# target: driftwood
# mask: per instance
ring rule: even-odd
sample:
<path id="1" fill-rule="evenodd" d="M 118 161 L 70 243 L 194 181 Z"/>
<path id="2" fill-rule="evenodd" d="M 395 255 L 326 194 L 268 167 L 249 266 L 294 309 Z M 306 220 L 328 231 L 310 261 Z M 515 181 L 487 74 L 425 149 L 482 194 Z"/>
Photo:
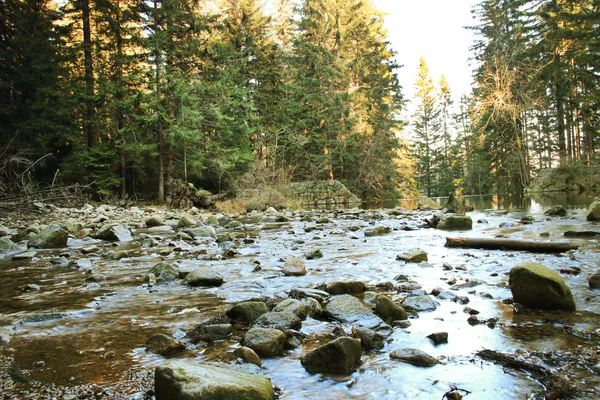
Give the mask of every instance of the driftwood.
<path id="1" fill-rule="evenodd" d="M 600 232 L 596 231 L 566 231 L 564 234 L 565 237 L 586 238 L 596 237 L 600 236 Z"/>
<path id="2" fill-rule="evenodd" d="M 517 250 L 541 253 L 559 253 L 577 249 L 580 246 L 566 242 L 550 242 L 540 241 L 518 240 L 494 238 L 455 238 L 447 237 L 445 246 L 448 247 L 475 248 L 505 250 Z"/>

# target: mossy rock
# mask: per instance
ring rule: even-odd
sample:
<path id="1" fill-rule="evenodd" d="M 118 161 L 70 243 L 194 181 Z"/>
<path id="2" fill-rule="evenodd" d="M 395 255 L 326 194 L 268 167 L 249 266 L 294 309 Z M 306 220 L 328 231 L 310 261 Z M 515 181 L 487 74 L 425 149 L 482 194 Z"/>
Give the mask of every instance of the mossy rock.
<path id="1" fill-rule="evenodd" d="M 600 200 L 596 200 L 589 206 L 587 216 L 587 220 L 592 221 L 600 221 Z"/>
<path id="2" fill-rule="evenodd" d="M 40 232 L 37 237 L 29 242 L 29 247 L 46 249 L 53 248 L 61 248 L 67 246 L 68 236 L 68 231 L 59 225 L 54 224 L 47 227 Z"/>
<path id="3" fill-rule="evenodd" d="M 228 310 L 226 314 L 230 319 L 246 323 L 250 323 L 255 321 L 257 319 L 262 315 L 270 311 L 267 306 L 264 302 L 252 301 L 247 302 L 239 303 L 235 305 Z"/>
<path id="4" fill-rule="evenodd" d="M 437 229 L 444 230 L 472 230 L 472 220 L 470 216 L 459 214 L 444 214 L 441 218 L 437 226 Z"/>
<path id="5" fill-rule="evenodd" d="M 179 273 L 174 267 L 169 264 L 165 262 L 161 262 L 154 265 L 148 272 L 152 274 L 157 277 L 157 280 L 168 281 L 172 281 L 179 278 Z"/>
<path id="6" fill-rule="evenodd" d="M 516 265 L 510 270 L 509 279 L 509 286 L 513 295 L 514 301 L 523 305 L 529 308 L 538 309 L 561 310 L 574 311 L 576 308 L 572 293 L 570 289 L 562 278 L 554 271 L 540 264 L 529 262 Z"/>
<path id="7" fill-rule="evenodd" d="M 357 339 L 348 337 L 341 337 L 317 348 L 301 359 L 301 363 L 309 373 L 316 373 L 321 372 L 328 373 L 347 374 L 352 373 L 360 364 L 362 352 L 361 341 Z"/>

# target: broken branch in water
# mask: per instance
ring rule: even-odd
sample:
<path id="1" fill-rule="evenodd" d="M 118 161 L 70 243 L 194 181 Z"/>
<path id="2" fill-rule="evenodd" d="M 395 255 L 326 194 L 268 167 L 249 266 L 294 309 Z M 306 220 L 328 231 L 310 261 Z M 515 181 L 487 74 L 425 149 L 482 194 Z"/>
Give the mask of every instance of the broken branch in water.
<path id="1" fill-rule="evenodd" d="M 455 238 L 447 237 L 445 247 L 477 248 L 503 250 L 517 250 L 541 253 L 559 253 L 577 249 L 580 246 L 566 242 L 555 242 L 537 241 L 521 240 L 490 238 Z"/>

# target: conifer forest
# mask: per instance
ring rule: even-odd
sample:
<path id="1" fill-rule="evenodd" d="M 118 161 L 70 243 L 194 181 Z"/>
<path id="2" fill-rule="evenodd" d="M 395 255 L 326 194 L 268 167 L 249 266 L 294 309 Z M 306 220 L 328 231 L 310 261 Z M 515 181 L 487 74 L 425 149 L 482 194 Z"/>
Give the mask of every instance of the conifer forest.
<path id="1" fill-rule="evenodd" d="M 482 0 L 473 10 L 473 29 L 477 38 L 472 47 L 474 66 L 472 91 L 457 98 L 445 78 L 432 77 L 423 58 L 415 74 L 415 98 L 407 98 L 396 77 L 404 55 L 395 53 L 384 29 L 384 15 L 368 0 L 274 0 L 266 3 L 258 0 L 1 0 L 0 13 L 0 197 L 54 185 L 88 184 L 97 198 L 128 198 L 169 203 L 174 182 L 188 182 L 214 193 L 236 194 L 244 185 L 262 178 L 274 184 L 318 180 L 338 180 L 363 199 L 382 199 L 417 195 L 478 194 L 525 188 L 538 170 L 549 167 L 588 168 L 598 165 L 600 141 L 600 4 L 594 0 Z M 410 100 L 415 106 L 411 115 L 403 115 Z"/>

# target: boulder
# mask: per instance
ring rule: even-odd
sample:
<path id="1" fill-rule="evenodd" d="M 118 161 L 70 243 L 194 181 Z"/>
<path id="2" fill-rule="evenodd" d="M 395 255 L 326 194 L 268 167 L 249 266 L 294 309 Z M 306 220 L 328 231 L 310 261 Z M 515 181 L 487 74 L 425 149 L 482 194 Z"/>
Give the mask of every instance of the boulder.
<path id="1" fill-rule="evenodd" d="M 258 367 L 262 367 L 262 362 L 259 356 L 251 349 L 247 347 L 242 346 L 234 350 L 233 354 L 238 358 L 240 358 L 246 363 L 257 365 Z"/>
<path id="2" fill-rule="evenodd" d="M 384 341 L 385 339 L 383 335 L 373 330 L 367 328 L 363 328 L 359 327 L 354 330 L 353 335 L 355 338 L 360 339 L 362 348 L 367 351 L 375 349 L 378 350 L 383 349 L 385 345 Z"/>
<path id="3" fill-rule="evenodd" d="M 155 226 L 148 229 L 148 233 L 155 235 L 158 235 L 173 232 L 173 228 L 171 226 L 167 225 L 162 225 L 158 226 Z"/>
<path id="4" fill-rule="evenodd" d="M 306 267 L 304 262 L 299 258 L 291 256 L 287 259 L 283 267 L 283 271 L 284 275 L 289 276 L 302 276 L 306 274 Z"/>
<path id="5" fill-rule="evenodd" d="M 160 226 L 162 226 L 164 223 L 163 219 L 157 216 L 153 216 L 146 219 L 145 223 L 146 227 L 150 228 Z"/>
<path id="6" fill-rule="evenodd" d="M 593 289 L 597 289 L 600 288 L 600 271 L 599 273 L 593 274 L 593 275 L 589 277 L 588 281 L 589 287 Z"/>
<path id="7" fill-rule="evenodd" d="M 376 329 L 384 324 L 382 320 L 378 317 L 368 308 L 363 305 L 357 298 L 350 295 L 345 294 L 337 297 L 327 304 L 325 308 L 325 313 L 333 319 L 343 322 L 372 329 Z"/>
<path id="8" fill-rule="evenodd" d="M 258 327 L 256 328 L 252 328 L 246 332 L 246 334 L 243 340 L 243 345 L 250 348 L 260 356 L 272 356 L 277 355 L 283 352 L 286 340 L 286 334 L 277 329 L 269 328 L 262 328 Z"/>
<path id="9" fill-rule="evenodd" d="M 406 320 L 408 317 L 407 312 L 400 306 L 395 303 L 390 299 L 387 296 L 379 295 L 376 301 L 375 309 L 375 313 L 384 320 Z"/>
<path id="10" fill-rule="evenodd" d="M 274 312 L 290 312 L 292 313 L 302 320 L 306 319 L 307 313 L 306 306 L 300 300 L 292 299 L 287 299 L 278 303 L 273 309 Z M 319 303 L 314 300 L 317 304 L 320 307 Z"/>
<path id="11" fill-rule="evenodd" d="M 540 264 L 532 262 L 527 262 L 516 265 L 510 270 L 509 279 L 509 286 L 513 295 L 514 301 L 521 304 L 526 307 L 534 309 L 542 309 L 574 311 L 576 308 L 574 300 L 570 289 L 558 273 Z"/>
<path id="12" fill-rule="evenodd" d="M 560 205 L 557 205 L 552 207 L 544 212 L 544 215 L 553 216 L 558 216 L 563 217 L 567 215 L 567 211 L 564 207 Z"/>
<path id="13" fill-rule="evenodd" d="M 239 303 L 235 305 L 226 312 L 226 314 L 230 319 L 246 323 L 252 323 L 262 315 L 270 311 L 267 306 L 264 302 L 252 301 L 247 302 Z"/>
<path id="14" fill-rule="evenodd" d="M 157 334 L 148 339 L 145 345 L 146 347 L 146 351 L 156 354 L 162 355 L 166 355 L 171 353 L 185 349 L 185 345 L 184 345 L 175 339 L 164 334 Z"/>
<path id="15" fill-rule="evenodd" d="M 439 363 L 437 359 L 426 353 L 418 349 L 406 348 L 396 349 L 390 354 L 390 358 L 399 360 L 413 365 L 426 367 L 430 367 Z"/>
<path id="16" fill-rule="evenodd" d="M 306 297 L 301 299 L 302 304 L 304 305 L 306 310 L 307 316 L 315 318 L 317 318 L 321 316 L 323 312 L 323 309 L 320 302 L 315 299 L 310 297 Z"/>
<path id="17" fill-rule="evenodd" d="M 419 249 L 413 249 L 407 252 L 401 253 L 396 256 L 396 260 L 404 261 L 411 263 L 419 263 L 423 261 L 428 261 L 428 257 L 427 253 L 423 250 Z"/>
<path id="18" fill-rule="evenodd" d="M 361 293 L 366 291 L 366 286 L 364 282 L 360 281 L 337 281 L 335 282 L 331 282 L 327 284 L 326 289 L 327 292 L 332 295 L 342 294 L 346 294 Z"/>
<path id="19" fill-rule="evenodd" d="M 272 328 L 280 330 L 284 332 L 291 329 L 293 330 L 297 330 L 301 329 L 302 325 L 302 321 L 293 313 L 283 311 L 285 312 L 269 312 L 262 315 L 254 322 L 256 327 Z"/>
<path id="20" fill-rule="evenodd" d="M 158 281 L 171 281 L 175 280 L 179 278 L 179 273 L 174 267 L 169 264 L 165 262 L 159 262 L 152 267 L 149 271 L 149 273 L 154 275 Z"/>
<path id="21" fill-rule="evenodd" d="M 436 310 L 439 305 L 438 301 L 435 301 L 428 296 L 416 296 L 412 297 L 408 297 L 403 301 L 402 306 L 406 309 L 414 310 L 418 312 L 423 311 L 431 311 Z"/>
<path id="22" fill-rule="evenodd" d="M 49 248 L 61 248 L 66 246 L 68 239 L 68 231 L 58 225 L 54 224 L 47 227 L 40 232 L 35 239 L 29 241 L 28 247 L 48 249 Z"/>
<path id="23" fill-rule="evenodd" d="M 470 216 L 459 214 L 445 214 L 441 217 L 436 229 L 445 230 L 468 230 L 472 229 L 472 220 Z"/>
<path id="24" fill-rule="evenodd" d="M 432 341 L 434 345 L 438 345 L 441 344 L 448 343 L 448 333 L 446 332 L 434 332 L 426 337 Z"/>
<path id="25" fill-rule="evenodd" d="M 128 229 L 127 229 L 121 225 L 113 223 L 110 223 L 103 226 L 94 236 L 97 239 L 109 241 L 129 241 L 133 240 L 132 236 Z"/>
<path id="26" fill-rule="evenodd" d="M 348 374 L 357 369 L 360 364 L 362 349 L 360 340 L 348 337 L 340 337 L 326 344 L 316 348 L 301 359 L 301 363 L 309 373 L 317 373 L 319 372 L 341 374 Z"/>
<path id="27" fill-rule="evenodd" d="M 440 210 L 442 207 L 438 203 L 431 199 L 426 196 L 423 196 L 419 198 L 418 203 L 418 207 L 424 209 Z"/>
<path id="28" fill-rule="evenodd" d="M 183 282 L 184 284 L 192 287 L 203 286 L 219 286 L 223 284 L 224 280 L 222 276 L 217 272 L 207 267 L 201 267 L 193 270 L 184 278 Z"/>
<path id="29" fill-rule="evenodd" d="M 185 360 L 172 360 L 156 368 L 154 389 L 157 400 L 185 399 L 190 400 L 232 400 L 236 399 L 255 400 L 272 400 L 276 397 L 271 383 L 267 378 L 257 375 L 239 371 L 235 367 L 226 365 L 201 364 Z"/>
<path id="30" fill-rule="evenodd" d="M 600 221 L 600 200 L 596 200 L 589 206 L 587 216 L 587 220 L 592 221 Z"/>

